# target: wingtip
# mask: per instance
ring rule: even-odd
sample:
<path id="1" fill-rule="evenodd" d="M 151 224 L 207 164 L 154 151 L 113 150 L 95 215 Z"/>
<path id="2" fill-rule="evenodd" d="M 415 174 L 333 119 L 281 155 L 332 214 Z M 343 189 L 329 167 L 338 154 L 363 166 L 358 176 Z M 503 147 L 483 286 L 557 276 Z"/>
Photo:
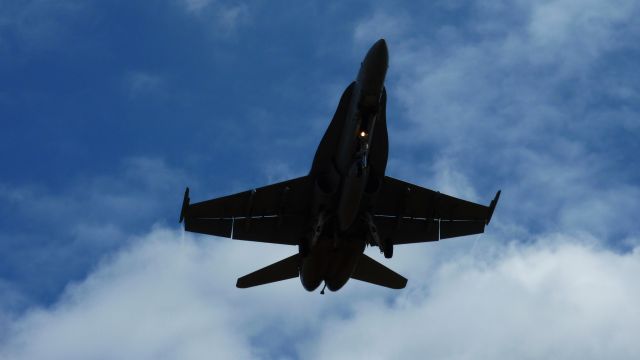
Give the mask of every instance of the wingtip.
<path id="1" fill-rule="evenodd" d="M 409 279 L 404 278 L 404 280 L 400 287 L 396 288 L 399 289 L 404 289 L 406 287 L 408 280 Z"/>
<path id="2" fill-rule="evenodd" d="M 189 191 L 189 187 L 186 187 L 181 208 L 180 216 L 179 219 L 179 223 L 182 223 L 184 220 L 186 212 L 190 204 Z"/>
<path id="3" fill-rule="evenodd" d="M 242 284 L 241 279 L 243 278 L 238 278 L 236 284 L 236 288 L 244 288 L 248 287 L 243 285 L 245 284 Z"/>
<path id="4" fill-rule="evenodd" d="M 501 190 L 498 190 L 494 198 L 491 202 L 489 206 L 488 216 L 487 218 L 486 225 L 489 225 L 495 209 L 499 200 L 501 194 Z"/>

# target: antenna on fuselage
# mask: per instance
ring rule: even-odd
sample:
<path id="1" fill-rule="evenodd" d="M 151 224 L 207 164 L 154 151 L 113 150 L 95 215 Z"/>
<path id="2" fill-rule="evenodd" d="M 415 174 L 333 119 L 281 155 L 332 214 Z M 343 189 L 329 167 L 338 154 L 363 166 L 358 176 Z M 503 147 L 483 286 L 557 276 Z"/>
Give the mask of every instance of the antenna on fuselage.
<path id="1" fill-rule="evenodd" d="M 324 295 L 326 286 L 326 282 L 325 282 L 323 287 L 320 293 L 322 295 Z"/>

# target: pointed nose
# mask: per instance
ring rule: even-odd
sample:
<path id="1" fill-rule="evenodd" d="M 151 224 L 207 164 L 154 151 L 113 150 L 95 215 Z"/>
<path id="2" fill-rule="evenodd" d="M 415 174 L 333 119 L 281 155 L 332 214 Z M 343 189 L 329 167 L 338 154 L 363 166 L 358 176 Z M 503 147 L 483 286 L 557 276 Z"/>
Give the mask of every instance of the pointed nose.
<path id="1" fill-rule="evenodd" d="M 386 69 L 388 66 L 388 50 L 386 42 L 384 39 L 380 39 L 371 47 L 366 56 L 365 62 L 369 62 L 373 64 L 377 67 Z"/>
<path id="2" fill-rule="evenodd" d="M 367 104 L 375 104 L 381 93 L 388 66 L 388 51 L 386 43 L 384 39 L 380 39 L 369 49 L 361 66 L 357 80 L 360 85 Z"/>
<path id="3" fill-rule="evenodd" d="M 383 58 L 388 59 L 388 50 L 386 42 L 384 39 L 380 39 L 372 46 L 375 52 L 379 57 Z"/>

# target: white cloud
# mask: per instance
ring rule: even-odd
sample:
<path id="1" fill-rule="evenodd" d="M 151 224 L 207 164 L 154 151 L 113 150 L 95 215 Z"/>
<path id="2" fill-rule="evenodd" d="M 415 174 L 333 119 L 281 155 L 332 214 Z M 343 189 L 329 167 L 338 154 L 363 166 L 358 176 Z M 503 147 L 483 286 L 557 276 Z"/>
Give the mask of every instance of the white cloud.
<path id="1" fill-rule="evenodd" d="M 157 209 L 166 203 L 166 192 L 178 191 L 175 195 L 178 202 L 182 199 L 180 191 L 187 183 L 192 182 L 182 170 L 169 167 L 164 160 L 151 157 L 138 156 L 124 159 L 121 166 L 112 173 L 101 174 L 88 178 L 70 179 L 66 188 L 53 193 L 35 185 L 11 186 L 0 183 L 0 201 L 13 208 L 15 216 L 24 216 L 40 221 L 67 226 L 72 219 L 74 223 L 87 224 L 97 223 L 106 224 L 106 219 L 121 225 L 127 225 L 127 219 L 137 221 L 151 214 L 156 215 Z"/>
<path id="2" fill-rule="evenodd" d="M 236 5 L 224 7 L 220 9 L 218 15 L 219 25 L 224 29 L 230 30 L 235 29 L 239 25 L 247 20 L 249 15 L 249 11 L 247 6 L 243 4 L 238 4 Z"/>
<path id="3" fill-rule="evenodd" d="M 296 172 L 288 162 L 280 160 L 272 160 L 263 166 L 264 170 L 263 170 L 266 176 L 268 184 L 272 184 L 277 182 L 289 180 L 300 176 L 304 176 L 304 173 Z"/>
<path id="4" fill-rule="evenodd" d="M 129 96 L 132 98 L 136 98 L 145 95 L 162 95 L 166 88 L 166 82 L 164 78 L 159 75 L 141 71 L 134 71 L 126 74 L 125 81 Z"/>
<path id="5" fill-rule="evenodd" d="M 473 261 L 455 261 L 442 267 L 433 277 L 424 293 L 408 295 L 390 307 L 375 299 L 358 306 L 354 315 L 347 319 L 337 319 L 327 323 L 319 340 L 310 341 L 317 358 L 346 359 L 356 357 L 381 358 L 518 359 L 537 358 L 574 359 L 631 359 L 640 355 L 640 346 L 633 335 L 640 331 L 640 310 L 634 305 L 640 296 L 640 286 L 633 275 L 640 271 L 640 252 L 621 255 L 561 241 L 554 245 L 526 247 L 518 246 L 506 252 L 500 260 L 482 265 Z"/>
<path id="6" fill-rule="evenodd" d="M 502 8 L 485 7 L 473 21 L 471 29 L 457 29 L 441 25 L 446 30 L 426 40 L 421 34 L 413 34 L 389 45 L 396 78 L 388 79 L 395 91 L 389 94 L 396 97 L 407 110 L 407 117 L 416 123 L 410 125 L 424 126 L 425 130 L 413 137 L 422 141 L 451 141 L 464 145 L 464 140 L 499 135 L 501 142 L 519 143 L 535 141 L 550 132 L 555 135 L 571 124 L 592 125 L 575 116 L 587 114 L 592 89 L 611 95 L 620 94 L 619 87 L 601 88 L 594 67 L 614 49 L 624 50 L 634 46 L 628 41 L 640 35 L 628 32 L 635 29 L 631 25 L 640 10 L 632 1 L 620 1 L 616 4 L 594 1 L 585 2 L 558 0 L 510 7 L 511 13 L 505 13 Z M 513 25 L 507 20 L 496 22 L 498 17 L 510 18 L 521 12 L 525 21 Z M 490 24 L 494 30 L 488 34 L 482 29 Z M 461 36 L 467 31 L 477 36 L 472 38 Z M 627 88 L 620 96 L 635 93 Z M 362 24 L 369 24 L 374 18 L 362 20 Z M 567 97 L 568 89 L 573 89 L 573 95 Z M 359 34 L 357 26 L 353 33 Z"/>
<path id="7" fill-rule="evenodd" d="M 217 300 L 214 293 L 206 293 L 213 289 L 199 286 L 206 274 L 197 275 L 190 261 L 195 256 L 195 266 L 204 266 L 192 249 L 182 249 L 178 243 L 167 243 L 167 234 L 160 231 L 148 238 L 154 242 L 123 253 L 80 285 L 70 286 L 60 302 L 52 310 L 33 310 L 13 330 L 12 338 L 3 350 L 3 358 L 23 359 L 85 359 L 89 358 L 136 359 L 165 357 L 170 358 L 201 358 L 205 355 L 215 354 L 224 358 L 245 358 L 249 356 L 245 340 L 235 335 L 233 329 L 225 327 L 232 324 L 233 314 L 227 303 Z M 214 269 L 210 266 L 207 270 L 209 276 Z"/>
<path id="8" fill-rule="evenodd" d="M 557 0 L 537 3 L 531 7 L 531 16 L 527 28 L 527 33 L 533 46 L 538 50 L 535 54 L 544 58 L 548 61 L 557 62 L 560 55 L 564 60 L 577 61 L 589 61 L 598 56 L 604 51 L 621 45 L 618 34 L 621 29 L 628 26 L 633 21 L 638 10 L 637 2 L 630 0 L 607 1 L 595 0 L 580 1 L 572 0 Z"/>
<path id="9" fill-rule="evenodd" d="M 186 8 L 187 11 L 196 13 L 201 11 L 212 4 L 214 0 L 183 0 L 183 3 Z"/>
<path id="10" fill-rule="evenodd" d="M 410 24 L 410 19 L 408 16 L 396 14 L 391 15 L 386 11 L 379 11 L 363 21 L 357 23 L 354 30 L 354 39 L 357 43 L 369 46 L 374 42 L 381 38 L 390 39 L 400 38 L 407 30 Z"/>
<path id="11" fill-rule="evenodd" d="M 69 286 L 58 302 L 47 308 L 34 308 L 10 323 L 0 345 L 0 357 L 9 359 L 164 358 L 168 359 L 231 358 L 277 358 L 285 352 L 295 357 L 322 358 L 351 358 L 369 355 L 374 358 L 501 358 L 632 359 L 640 355 L 640 346 L 633 335 L 640 331 L 640 313 L 635 304 L 640 295 L 640 285 L 633 276 L 640 271 L 640 251 L 619 254 L 585 245 L 580 241 L 560 235 L 539 240 L 539 244 L 502 246 L 492 243 L 494 255 L 469 256 L 462 252 L 451 252 L 434 265 L 433 259 L 408 256 L 398 260 L 411 269 L 409 287 L 398 293 L 351 280 L 338 294 L 308 294 L 296 280 L 245 290 L 234 289 L 235 278 L 289 255 L 295 248 L 189 236 L 183 241 L 179 232 L 156 228 L 149 234 L 135 240 L 133 245 L 108 259 L 84 281 Z M 433 251 L 446 244 L 432 244 Z"/>
<path id="12" fill-rule="evenodd" d="M 14 36 L 20 43 L 19 49 L 38 52 L 44 50 L 51 50 L 61 45 L 70 34 L 69 19 L 74 18 L 80 15 L 89 16 L 87 1 L 73 0 L 64 0 L 56 1 L 42 0 L 20 1 L 5 0 L 0 6 L 0 52 L 10 48 L 3 43 Z"/>
<path id="13" fill-rule="evenodd" d="M 618 2 L 556 0 L 536 3 L 479 2 L 469 6 L 470 18 L 456 28 L 443 19 L 429 26 L 438 29 L 425 35 L 413 28 L 395 42 L 389 42 L 391 67 L 388 79 L 388 88 L 392 107 L 395 103 L 402 112 L 390 116 L 391 156 L 400 137 L 403 150 L 420 151 L 421 156 L 410 162 L 392 159 L 391 171 L 399 170 L 420 183 L 479 201 L 489 198 L 498 187 L 505 190 L 498 210 L 511 224 L 522 222 L 532 231 L 593 231 L 605 242 L 617 237 L 637 234 L 636 226 L 630 221 L 620 219 L 620 214 L 640 212 L 640 205 L 632 201 L 640 190 L 628 173 L 628 162 L 621 161 L 632 148 L 623 146 L 635 137 L 630 131 L 637 130 L 638 110 L 630 101 L 639 88 L 626 79 L 633 78 L 633 69 L 628 67 L 612 70 L 617 56 L 634 50 L 633 39 L 640 38 L 638 27 L 633 25 L 640 11 L 635 2 L 622 0 Z M 362 20 L 362 26 L 375 23 L 375 15 Z M 355 26 L 354 34 L 359 34 L 361 26 Z"/>
<path id="14" fill-rule="evenodd" d="M 178 212 L 184 186 L 190 183 L 197 186 L 197 181 L 188 180 L 188 176 L 180 170 L 169 167 L 162 159 L 143 157 L 132 157 L 124 160 L 121 168 L 109 173 L 86 178 L 69 179 L 67 186 L 54 192 L 35 184 L 15 186 L 0 183 L 0 209 L 11 215 L 12 225 L 0 230 L 0 261 L 11 270 L 9 274 L 0 277 L 11 280 L 14 286 L 21 294 L 12 308 L 20 309 L 29 304 L 31 298 L 42 299 L 58 295 L 62 288 L 70 279 L 85 275 L 102 256 L 118 249 L 129 241 L 127 234 L 147 231 L 149 225 L 169 216 L 169 220 L 177 222 Z"/>
<path id="15" fill-rule="evenodd" d="M 6 334 L 9 325 L 17 312 L 25 307 L 25 304 L 30 304 L 29 299 L 26 299 L 22 293 L 17 289 L 15 285 L 0 278 L 0 295 L 0 339 L 4 338 Z"/>
<path id="16" fill-rule="evenodd" d="M 249 20 L 250 16 L 249 8 L 244 2 L 234 1 L 199 0 L 180 0 L 186 12 L 204 21 L 213 28 L 213 34 L 224 37 L 232 35 L 238 28 Z"/>

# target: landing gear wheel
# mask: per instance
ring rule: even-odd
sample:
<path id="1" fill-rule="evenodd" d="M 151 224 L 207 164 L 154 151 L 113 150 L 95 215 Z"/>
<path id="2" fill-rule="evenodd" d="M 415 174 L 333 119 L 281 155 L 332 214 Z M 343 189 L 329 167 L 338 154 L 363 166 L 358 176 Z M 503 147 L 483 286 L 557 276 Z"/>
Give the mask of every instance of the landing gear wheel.
<path id="1" fill-rule="evenodd" d="M 385 258 L 392 258 L 393 254 L 393 243 L 391 239 L 387 239 L 384 243 L 384 247 L 383 251 Z"/>

